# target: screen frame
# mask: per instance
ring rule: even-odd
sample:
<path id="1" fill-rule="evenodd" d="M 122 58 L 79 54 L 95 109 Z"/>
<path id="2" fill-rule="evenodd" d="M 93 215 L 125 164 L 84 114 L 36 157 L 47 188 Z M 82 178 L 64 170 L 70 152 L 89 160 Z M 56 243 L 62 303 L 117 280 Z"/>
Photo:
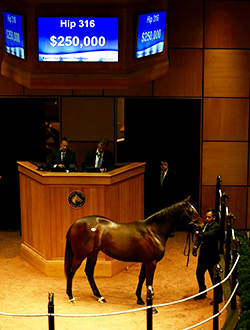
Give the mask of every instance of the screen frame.
<path id="1" fill-rule="evenodd" d="M 135 19 L 136 23 L 134 45 L 134 56 L 135 60 L 150 58 L 154 57 L 158 55 L 159 56 L 164 53 L 164 52 L 166 48 L 166 43 L 167 25 L 167 13 L 168 13 L 167 9 L 163 9 L 163 10 L 154 11 L 138 12 L 136 15 Z M 138 41 L 139 27 L 139 21 L 141 16 L 148 15 L 152 15 L 157 14 L 160 13 L 166 13 L 165 20 L 164 33 L 163 46 L 163 50 L 160 52 L 152 53 L 154 54 L 145 55 L 138 57 L 137 56 Z"/>
<path id="2" fill-rule="evenodd" d="M 84 63 L 87 64 L 85 65 L 90 64 L 94 65 L 99 63 L 106 64 L 118 64 L 120 61 L 120 20 L 119 16 L 89 16 L 91 15 L 85 16 L 53 16 L 39 15 L 37 18 L 37 59 L 39 64 L 48 64 L 61 65 L 61 63 L 64 63 L 64 65 L 75 65 Z M 40 52 L 39 48 L 40 43 L 39 38 L 40 38 L 39 27 L 39 20 L 40 18 L 57 19 L 67 19 L 71 20 L 88 19 L 90 20 L 95 19 L 116 19 L 117 21 L 117 45 L 116 43 L 117 60 L 110 61 L 108 60 L 98 60 L 100 61 L 92 60 L 88 60 L 84 61 L 78 60 L 70 60 L 66 61 L 66 60 L 61 61 L 55 60 L 48 60 L 46 61 L 40 60 Z M 70 54 L 74 54 L 74 52 L 68 52 L 64 54 Z M 51 33 L 53 34 L 53 30 Z M 87 52 L 83 53 L 84 54 Z"/>
<path id="3" fill-rule="evenodd" d="M 2 13 L 2 18 L 3 22 L 2 22 L 4 38 L 4 53 L 11 56 L 13 58 L 19 59 L 23 61 L 27 62 L 27 54 L 26 35 L 26 18 L 24 14 L 18 13 L 13 11 L 7 11 L 3 10 Z M 23 43 L 23 50 L 24 58 L 21 57 L 6 50 L 6 47 L 8 47 L 6 43 L 6 34 L 5 32 L 6 28 L 4 25 L 4 14 L 12 15 L 15 16 L 19 16 L 21 20 L 21 28 Z"/>

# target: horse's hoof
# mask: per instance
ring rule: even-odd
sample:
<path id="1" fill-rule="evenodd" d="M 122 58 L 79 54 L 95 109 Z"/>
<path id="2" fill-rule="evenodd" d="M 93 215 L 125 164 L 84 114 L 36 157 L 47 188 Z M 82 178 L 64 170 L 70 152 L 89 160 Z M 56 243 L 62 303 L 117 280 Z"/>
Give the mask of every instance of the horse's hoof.
<path id="1" fill-rule="evenodd" d="M 106 301 L 104 297 L 100 297 L 98 300 L 99 303 L 106 303 Z"/>
<path id="2" fill-rule="evenodd" d="M 73 299 L 69 299 L 68 302 L 74 304 L 75 304 L 75 298 L 71 298 Z"/>
<path id="3" fill-rule="evenodd" d="M 145 303 L 141 298 L 137 300 L 137 304 L 140 305 L 145 305 Z"/>

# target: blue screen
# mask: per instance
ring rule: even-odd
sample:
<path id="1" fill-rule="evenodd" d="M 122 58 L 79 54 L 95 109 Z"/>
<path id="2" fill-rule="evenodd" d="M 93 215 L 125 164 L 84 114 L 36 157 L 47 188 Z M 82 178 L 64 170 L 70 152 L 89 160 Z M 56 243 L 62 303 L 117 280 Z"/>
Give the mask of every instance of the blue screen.
<path id="1" fill-rule="evenodd" d="M 66 62 L 118 62 L 118 17 L 44 17 L 38 17 L 38 37 L 39 61 L 57 62 L 61 61 Z"/>
<path id="2" fill-rule="evenodd" d="M 22 16 L 6 12 L 3 12 L 3 21 L 4 33 L 5 51 L 8 53 L 21 58 L 25 60 L 24 39 Z"/>
<path id="3" fill-rule="evenodd" d="M 158 12 L 140 15 L 139 14 L 138 20 L 138 24 L 136 48 L 136 58 L 139 58 L 163 52 L 164 46 L 164 42 L 166 23 L 166 11 L 161 11 L 163 12 Z"/>

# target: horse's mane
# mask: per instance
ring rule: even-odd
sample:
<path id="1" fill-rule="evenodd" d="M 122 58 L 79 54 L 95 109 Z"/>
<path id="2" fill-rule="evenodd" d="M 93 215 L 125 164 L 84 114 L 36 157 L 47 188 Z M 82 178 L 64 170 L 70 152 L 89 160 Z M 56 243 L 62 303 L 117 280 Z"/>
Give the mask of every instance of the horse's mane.
<path id="1" fill-rule="evenodd" d="M 157 212 L 145 219 L 145 221 L 147 221 L 149 223 L 156 221 L 158 220 L 156 219 L 161 219 L 163 217 L 168 215 L 170 216 L 176 212 L 176 208 L 180 206 L 181 202 L 177 202 L 179 203 L 173 204 L 173 205 L 163 209 Z"/>

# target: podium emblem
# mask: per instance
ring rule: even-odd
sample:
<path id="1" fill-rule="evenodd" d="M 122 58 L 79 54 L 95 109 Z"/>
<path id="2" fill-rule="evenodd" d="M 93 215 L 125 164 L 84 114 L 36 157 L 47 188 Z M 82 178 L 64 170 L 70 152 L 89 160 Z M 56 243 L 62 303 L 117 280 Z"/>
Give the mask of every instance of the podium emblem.
<path id="1" fill-rule="evenodd" d="M 77 190 L 72 192 L 68 195 L 68 204 L 72 207 L 77 209 L 81 208 L 85 205 L 86 201 L 86 197 L 83 192 Z"/>

